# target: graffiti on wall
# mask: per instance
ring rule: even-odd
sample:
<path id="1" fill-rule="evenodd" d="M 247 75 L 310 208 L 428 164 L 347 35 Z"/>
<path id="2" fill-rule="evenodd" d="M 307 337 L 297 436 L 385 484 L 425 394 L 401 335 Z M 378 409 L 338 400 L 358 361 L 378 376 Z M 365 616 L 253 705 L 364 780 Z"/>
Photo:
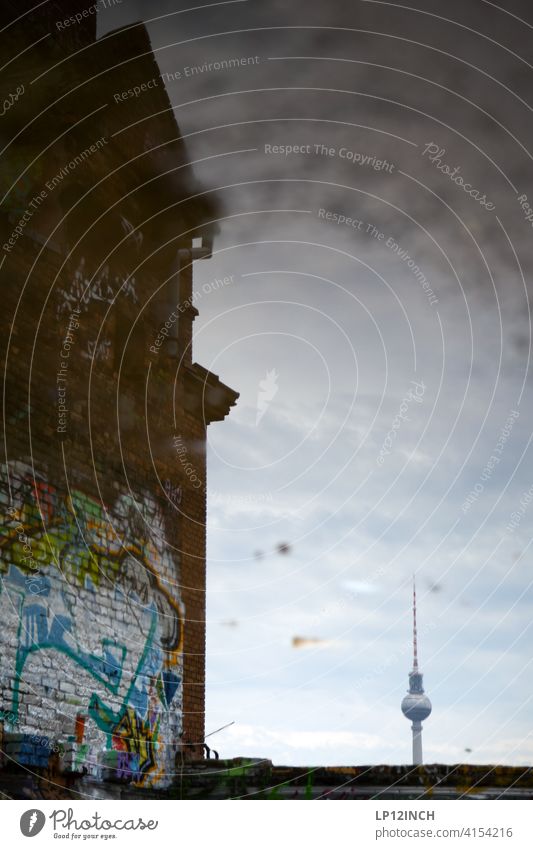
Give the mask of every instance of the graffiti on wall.
<path id="1" fill-rule="evenodd" d="M 108 338 L 103 338 L 97 342 L 95 341 L 87 340 L 87 346 L 86 350 L 82 350 L 81 354 L 83 358 L 93 361 L 101 361 L 105 362 L 110 361 L 112 349 L 112 341 Z"/>
<path id="2" fill-rule="evenodd" d="M 81 258 L 78 266 L 71 280 L 58 288 L 58 294 L 57 317 L 70 314 L 75 307 L 79 307 L 84 312 L 88 312 L 91 302 L 98 302 L 110 305 L 114 303 L 117 295 L 125 297 L 135 304 L 138 302 L 135 278 L 113 275 L 107 265 L 95 276 L 90 279 L 87 275 L 85 258 Z"/>
<path id="3" fill-rule="evenodd" d="M 11 713 L 17 723 L 24 708 L 25 681 L 28 667 L 38 655 L 64 658 L 74 681 L 79 673 L 88 686 L 75 688 L 86 695 L 87 734 L 96 738 L 100 732 L 105 741 L 105 764 L 115 768 L 115 777 L 128 776 L 137 782 L 155 781 L 164 775 L 165 749 L 181 724 L 182 651 L 184 614 L 177 585 L 178 576 L 174 553 L 166 540 L 163 514 L 151 496 L 121 495 L 110 509 L 78 490 L 62 495 L 45 480 L 35 480 L 30 469 L 18 466 L 9 472 L 14 502 L 0 504 L 0 573 L 3 591 L 0 602 L 16 624 L 16 648 L 13 656 Z M 7 490 L 5 468 L 0 481 L 3 499 Z M 50 689 L 62 687 L 58 679 Z M 65 728 L 65 738 L 74 728 Z"/>

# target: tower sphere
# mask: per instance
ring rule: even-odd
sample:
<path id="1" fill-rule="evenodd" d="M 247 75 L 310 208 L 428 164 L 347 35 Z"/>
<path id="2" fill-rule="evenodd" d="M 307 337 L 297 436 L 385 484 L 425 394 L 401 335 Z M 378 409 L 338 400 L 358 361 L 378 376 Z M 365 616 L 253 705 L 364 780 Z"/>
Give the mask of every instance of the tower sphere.
<path id="1" fill-rule="evenodd" d="M 408 692 L 401 702 L 401 710 L 406 717 L 413 722 L 422 722 L 431 714 L 432 708 L 431 701 L 425 693 L 416 693 Z"/>

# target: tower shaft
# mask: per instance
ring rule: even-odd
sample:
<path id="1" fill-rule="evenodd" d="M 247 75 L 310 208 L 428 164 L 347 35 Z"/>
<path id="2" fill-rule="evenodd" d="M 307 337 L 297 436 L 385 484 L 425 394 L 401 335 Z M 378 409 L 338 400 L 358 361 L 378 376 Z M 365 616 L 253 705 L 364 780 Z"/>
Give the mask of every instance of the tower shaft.
<path id="1" fill-rule="evenodd" d="M 414 576 L 413 579 L 413 672 L 418 672 L 418 662 L 417 639 L 417 631 L 416 608 L 416 586 Z"/>
<path id="2" fill-rule="evenodd" d="M 422 737 L 422 722 L 412 722 L 412 743 L 413 765 L 423 765 Z"/>

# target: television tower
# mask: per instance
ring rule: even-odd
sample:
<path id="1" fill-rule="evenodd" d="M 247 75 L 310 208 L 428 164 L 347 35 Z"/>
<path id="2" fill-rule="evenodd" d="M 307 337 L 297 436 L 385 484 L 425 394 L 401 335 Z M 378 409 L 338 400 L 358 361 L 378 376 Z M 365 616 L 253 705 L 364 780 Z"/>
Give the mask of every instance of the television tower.
<path id="1" fill-rule="evenodd" d="M 417 639 L 416 604 L 416 591 L 415 580 L 413 575 L 413 668 L 409 675 L 409 689 L 402 701 L 401 708 L 405 717 L 412 721 L 412 733 L 413 765 L 419 765 L 423 764 L 422 745 L 422 721 L 428 718 L 432 711 L 432 707 L 429 697 L 424 693 L 423 684 L 423 676 L 418 667 Z"/>

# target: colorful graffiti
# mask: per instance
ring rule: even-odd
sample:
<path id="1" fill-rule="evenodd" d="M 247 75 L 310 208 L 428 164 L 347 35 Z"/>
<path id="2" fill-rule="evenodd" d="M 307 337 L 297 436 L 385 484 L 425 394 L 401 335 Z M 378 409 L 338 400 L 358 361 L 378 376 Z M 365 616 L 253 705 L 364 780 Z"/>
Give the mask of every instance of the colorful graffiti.
<path id="1" fill-rule="evenodd" d="M 0 540 L 0 574 L 4 591 L 1 599 L 7 616 L 16 623 L 16 647 L 13 654 L 11 714 L 19 724 L 25 705 L 28 674 L 38 657 L 47 664 L 36 687 L 71 699 L 72 707 L 65 711 L 72 725 L 61 729 L 65 739 L 75 730 L 78 738 L 81 727 L 73 712 L 85 698 L 87 761 L 99 759 L 106 768 L 114 761 L 117 776 L 150 783 L 164 780 L 166 760 L 170 761 L 181 727 L 182 648 L 184 613 L 177 588 L 178 572 L 174 554 L 166 539 L 163 513 L 151 496 L 122 496 L 109 508 L 77 490 L 63 496 L 44 480 L 35 481 L 29 469 L 19 464 L 9 471 L 14 501 L 9 506 L 5 500 L 7 470 L 3 469 Z M 76 686 L 49 675 L 50 657 L 62 658 Z M 32 725 L 26 708 L 25 725 Z"/>

